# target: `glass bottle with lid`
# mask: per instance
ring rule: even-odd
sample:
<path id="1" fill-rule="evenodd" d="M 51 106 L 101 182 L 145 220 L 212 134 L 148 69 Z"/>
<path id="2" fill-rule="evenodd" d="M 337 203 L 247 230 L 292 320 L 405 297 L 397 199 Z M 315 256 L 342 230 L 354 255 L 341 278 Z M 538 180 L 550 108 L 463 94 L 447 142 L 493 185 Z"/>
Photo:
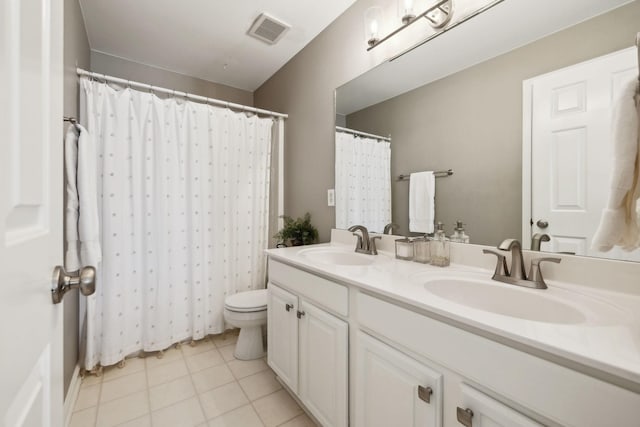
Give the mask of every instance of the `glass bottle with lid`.
<path id="1" fill-rule="evenodd" d="M 464 226 L 465 225 L 462 221 L 458 220 L 457 222 L 456 220 L 456 227 L 454 228 L 454 232 L 451 236 L 450 240 L 452 241 L 450 242 L 461 243 L 467 243 L 471 242 L 469 236 L 465 233 Z"/>
<path id="2" fill-rule="evenodd" d="M 450 265 L 450 240 L 446 236 L 444 230 L 444 224 L 439 221 L 436 225 L 436 229 L 433 240 L 431 242 L 431 259 L 430 264 L 436 266 L 444 267 Z"/>

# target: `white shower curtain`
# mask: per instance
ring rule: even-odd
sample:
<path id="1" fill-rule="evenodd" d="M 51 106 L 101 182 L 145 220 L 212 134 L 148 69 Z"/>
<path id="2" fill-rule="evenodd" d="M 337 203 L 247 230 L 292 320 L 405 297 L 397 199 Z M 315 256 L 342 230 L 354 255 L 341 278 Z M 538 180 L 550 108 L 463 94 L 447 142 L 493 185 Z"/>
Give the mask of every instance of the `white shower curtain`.
<path id="1" fill-rule="evenodd" d="M 391 222 L 391 187 L 390 164 L 391 151 L 390 142 L 359 136 L 344 132 L 336 132 L 335 172 L 336 220 L 336 227 L 342 229 L 357 224 L 363 225 L 373 231 L 382 232 L 385 225 Z"/>
<path id="2" fill-rule="evenodd" d="M 81 78 L 81 119 L 96 141 L 98 160 L 98 191 L 103 261 L 98 267 L 97 292 L 87 300 L 85 368 L 110 365 L 139 350 L 156 351 L 188 338 L 198 339 L 225 330 L 223 310 L 225 296 L 241 291 L 264 288 L 266 275 L 265 249 L 268 241 L 271 138 L 273 121 L 177 98 L 162 99 L 152 93 L 117 87 Z"/>

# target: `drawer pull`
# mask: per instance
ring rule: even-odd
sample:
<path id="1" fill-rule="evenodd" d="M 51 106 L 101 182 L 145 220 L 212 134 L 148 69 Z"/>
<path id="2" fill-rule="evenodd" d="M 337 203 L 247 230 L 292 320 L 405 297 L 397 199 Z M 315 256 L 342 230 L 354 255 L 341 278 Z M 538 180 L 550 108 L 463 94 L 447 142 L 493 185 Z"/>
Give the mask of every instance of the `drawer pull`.
<path id="1" fill-rule="evenodd" d="M 433 389 L 430 387 L 424 387 L 419 385 L 418 388 L 418 397 L 423 401 L 427 403 L 430 403 L 431 396 L 433 393 Z"/>
<path id="2" fill-rule="evenodd" d="M 304 311 L 299 311 L 298 309 L 297 314 L 297 318 L 300 319 L 306 314 Z"/>
<path id="3" fill-rule="evenodd" d="M 473 415 L 474 415 L 472 410 L 468 408 L 464 409 L 457 407 L 457 418 L 458 422 L 466 427 L 472 427 L 472 421 Z"/>
<path id="4" fill-rule="evenodd" d="M 288 302 L 285 306 L 286 311 L 289 312 L 292 308 L 293 310 L 293 306 L 292 304 L 288 304 Z"/>

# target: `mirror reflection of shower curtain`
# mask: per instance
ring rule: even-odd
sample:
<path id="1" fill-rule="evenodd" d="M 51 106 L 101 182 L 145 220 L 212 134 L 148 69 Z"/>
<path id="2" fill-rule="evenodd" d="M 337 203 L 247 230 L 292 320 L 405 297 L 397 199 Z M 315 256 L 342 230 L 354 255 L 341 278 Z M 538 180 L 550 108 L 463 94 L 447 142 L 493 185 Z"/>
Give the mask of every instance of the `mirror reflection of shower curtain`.
<path id="1" fill-rule="evenodd" d="M 98 192 L 103 261 L 98 267 L 97 293 L 87 299 L 86 336 L 84 364 L 85 369 L 114 364 L 135 351 L 158 351 L 185 339 L 199 339 L 209 334 L 222 333 L 225 328 L 223 313 L 225 295 L 265 287 L 266 259 L 264 253 L 268 241 L 270 169 L 273 120 L 171 97 L 163 99 L 151 93 L 122 88 L 81 78 L 81 119 L 95 139 L 98 161 Z"/>
<path id="2" fill-rule="evenodd" d="M 391 180 L 390 169 L 391 145 L 390 141 L 385 141 L 359 136 L 344 132 L 336 132 L 335 172 L 336 220 L 336 228 L 344 229 L 356 224 L 364 225 L 371 231 L 382 232 L 385 225 L 391 222 Z"/>

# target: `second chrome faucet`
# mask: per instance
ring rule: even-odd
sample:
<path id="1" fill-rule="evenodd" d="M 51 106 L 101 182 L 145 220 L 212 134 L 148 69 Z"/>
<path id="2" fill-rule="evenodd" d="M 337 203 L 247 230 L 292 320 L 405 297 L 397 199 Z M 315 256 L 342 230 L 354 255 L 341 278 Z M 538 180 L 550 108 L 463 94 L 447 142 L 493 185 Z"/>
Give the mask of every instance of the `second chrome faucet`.
<path id="1" fill-rule="evenodd" d="M 504 253 L 484 249 L 482 253 L 497 255 L 497 264 L 492 279 L 501 282 L 521 286 L 539 289 L 546 289 L 547 285 L 544 281 L 540 268 L 541 262 L 549 262 L 560 263 L 561 259 L 553 257 L 545 257 L 532 259 L 529 275 L 526 275 L 524 262 L 521 245 L 519 241 L 515 239 L 506 239 L 497 247 L 501 251 L 511 251 L 511 266 L 508 270 L 507 265 L 506 257 Z"/>
<path id="2" fill-rule="evenodd" d="M 370 237 L 368 231 L 366 227 L 361 225 L 350 226 L 348 230 L 352 232 L 357 238 L 357 242 L 355 252 L 360 253 L 372 255 L 377 255 L 376 239 L 381 239 L 381 236 L 376 236 Z M 360 230 L 361 234 L 355 233 Z"/>

